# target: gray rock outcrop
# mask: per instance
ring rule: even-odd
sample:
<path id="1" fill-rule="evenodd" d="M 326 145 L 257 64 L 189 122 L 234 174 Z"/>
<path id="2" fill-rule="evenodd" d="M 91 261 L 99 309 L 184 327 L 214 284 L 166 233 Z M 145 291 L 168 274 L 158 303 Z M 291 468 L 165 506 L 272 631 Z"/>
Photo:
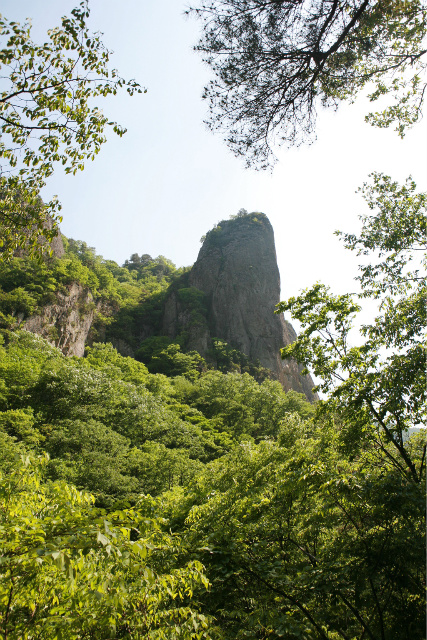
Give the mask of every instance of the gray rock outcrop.
<path id="1" fill-rule="evenodd" d="M 83 357 L 86 342 L 95 314 L 95 306 L 92 295 L 89 291 L 77 283 L 72 283 L 66 293 L 57 292 L 55 303 L 44 306 L 39 314 L 30 317 L 22 323 L 22 327 L 31 332 L 39 334 L 54 346 L 58 347 L 66 355 Z"/>
<path id="2" fill-rule="evenodd" d="M 195 332 L 185 315 L 185 311 L 176 299 L 176 294 L 172 294 L 166 303 L 163 329 L 171 338 L 184 328 L 189 332 L 188 348 L 196 349 L 204 356 L 211 338 L 220 338 L 239 350 L 252 360 L 271 370 L 286 391 L 292 389 L 305 394 L 311 402 L 315 399 L 312 389 L 314 385 L 309 375 L 301 376 L 302 367 L 292 360 L 282 361 L 279 350 L 294 341 L 297 335 L 290 324 L 285 321 L 283 315 L 274 314 L 275 306 L 280 302 L 280 279 L 275 248 L 273 228 L 265 214 L 244 214 L 232 220 L 222 222 L 208 233 L 194 265 L 189 275 L 189 285 L 203 292 L 206 296 L 207 324 L 199 323 Z"/>

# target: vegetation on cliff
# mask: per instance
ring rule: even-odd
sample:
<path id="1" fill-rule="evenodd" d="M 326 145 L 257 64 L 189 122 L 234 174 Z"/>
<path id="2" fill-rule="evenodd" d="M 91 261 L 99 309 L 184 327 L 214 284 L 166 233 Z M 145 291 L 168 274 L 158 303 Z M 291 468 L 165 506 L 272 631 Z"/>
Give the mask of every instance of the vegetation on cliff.
<path id="1" fill-rule="evenodd" d="M 247 230 L 249 230 L 255 226 L 266 225 L 264 224 L 271 225 L 266 215 L 261 212 L 252 212 L 250 213 L 243 209 L 242 209 L 235 215 L 231 215 L 229 220 L 223 220 L 217 223 L 207 234 L 203 236 L 201 241 L 205 242 L 207 247 L 212 246 L 221 246 L 225 242 L 229 242 L 233 237 L 233 231 L 237 228 L 243 233 Z"/>
<path id="2" fill-rule="evenodd" d="M 62 237 L 65 251 L 63 256 L 40 260 L 25 254 L 0 263 L 0 323 L 3 328 L 15 329 L 31 317 L 37 316 L 43 319 L 47 305 L 60 304 L 58 293 L 66 296 L 72 284 L 77 282 L 89 296 L 86 301 L 81 303 L 79 311 L 82 317 L 90 311 L 95 312 L 88 339 L 90 344 L 98 340 L 111 341 L 147 365 L 150 372 L 196 377 L 210 366 L 225 372 L 230 371 L 247 372 L 260 381 L 272 376 L 270 372 L 221 339 L 213 339 L 207 355 L 208 363 L 195 351 L 188 352 L 188 328 L 206 323 L 208 311 L 204 294 L 188 284 L 189 267 L 178 268 L 164 256 L 153 258 L 147 254 L 141 256 L 134 254 L 121 267 L 113 261 L 105 259 L 85 243 Z M 162 323 L 165 301 L 173 292 L 189 319 L 189 327 L 183 327 L 174 339 L 163 334 Z M 54 325 L 51 329 L 51 339 L 58 347 L 60 334 Z"/>

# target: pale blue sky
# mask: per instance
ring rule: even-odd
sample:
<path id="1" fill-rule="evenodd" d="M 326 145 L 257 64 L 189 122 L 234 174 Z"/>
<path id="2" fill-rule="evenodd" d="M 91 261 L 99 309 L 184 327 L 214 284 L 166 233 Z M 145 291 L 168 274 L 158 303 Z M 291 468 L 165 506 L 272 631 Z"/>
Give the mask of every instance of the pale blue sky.
<path id="1" fill-rule="evenodd" d="M 266 212 L 274 226 L 283 299 L 318 280 L 331 284 L 335 292 L 353 290 L 356 259 L 342 248 L 333 233 L 336 228 L 350 232 L 357 228 L 357 214 L 363 211 L 363 200 L 353 194 L 373 170 L 384 171 L 400 181 L 411 173 L 422 189 L 427 187 L 426 122 L 422 122 L 402 142 L 393 131 L 373 129 L 362 120 L 369 107 L 362 99 L 354 105 L 344 105 L 336 112 L 321 112 L 318 123 L 318 141 L 310 147 L 278 151 L 279 162 L 272 174 L 244 170 L 242 161 L 233 157 L 220 138 L 208 132 L 203 124 L 207 106 L 201 99 L 202 89 L 210 74 L 191 49 L 197 38 L 199 24 L 182 16 L 186 5 L 179 0 L 126 0 L 91 0 L 91 29 L 103 32 L 105 46 L 114 50 L 113 65 L 127 78 L 134 77 L 148 89 L 148 93 L 130 98 L 124 95 L 99 104 L 106 114 L 129 129 L 121 140 L 112 134 L 97 159 L 76 177 L 62 175 L 59 169 L 48 185 L 47 194 L 57 194 L 63 205 L 63 232 L 68 236 L 84 240 L 105 257 L 121 263 L 134 252 L 165 255 L 179 266 L 192 264 L 198 255 L 200 237 L 217 222 L 242 208 Z M 70 0 L 2 0 L 1 13 L 10 19 L 21 21 L 28 16 L 33 18 L 33 38 L 40 42 L 48 28 L 59 24 L 60 18 L 78 3 Z"/>

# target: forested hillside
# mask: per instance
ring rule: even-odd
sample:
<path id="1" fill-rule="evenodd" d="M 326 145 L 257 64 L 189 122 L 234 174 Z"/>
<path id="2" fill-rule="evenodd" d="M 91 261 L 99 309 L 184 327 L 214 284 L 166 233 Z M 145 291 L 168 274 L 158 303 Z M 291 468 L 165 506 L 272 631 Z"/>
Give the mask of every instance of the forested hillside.
<path id="1" fill-rule="evenodd" d="M 102 258 L 82 242 L 66 241 L 65 256 L 39 261 L 24 256 L 1 264 L 0 420 L 3 540 L 1 598 L 2 631 L 4 638 L 242 638 L 249 637 L 322 638 L 361 637 L 422 638 L 423 629 L 423 490 L 425 439 L 420 433 L 405 441 L 403 459 L 393 442 L 379 441 L 367 418 L 326 401 L 314 407 L 300 393 L 284 392 L 281 385 L 237 351 L 218 341 L 214 346 L 215 368 L 197 353 L 181 351 L 180 344 L 159 335 L 145 340 L 135 358 L 121 356 L 107 338 L 131 341 L 142 312 L 154 318 L 169 287 L 185 285 L 185 270 L 177 270 L 166 258 L 133 255 L 123 267 Z M 91 295 L 95 327 L 84 357 L 67 356 L 40 336 L 24 330 L 26 317 L 40 313 L 75 282 Z M 419 474 L 417 482 L 405 469 L 405 455 Z"/>
<path id="2" fill-rule="evenodd" d="M 217 637 L 265 637 L 273 627 L 277 637 L 342 637 L 342 629 L 356 637 L 364 627 L 391 629 L 393 638 L 423 637 L 423 489 L 395 467 L 393 446 L 387 446 L 382 455 L 372 438 L 361 439 L 344 417 L 330 415 L 313 420 L 313 407 L 295 392 L 284 393 L 278 382 L 267 380 L 259 384 L 249 374 L 188 371 L 190 377 L 150 374 L 144 364 L 121 356 L 109 345 L 95 344 L 84 359 L 67 358 L 40 338 L 25 331 L 3 331 L 0 355 L 1 395 L 0 429 L 2 488 L 1 526 L 3 533 L 1 604 L 3 635 L 10 638 Z M 418 467 L 422 462 L 424 437 L 412 436 L 405 449 Z"/>
<path id="3" fill-rule="evenodd" d="M 411 177 L 403 184 L 374 171 L 360 189 L 369 213 L 360 215 L 360 229 L 337 232 L 346 247 L 361 257 L 355 293 L 335 294 L 319 282 L 276 307 L 299 322 L 300 332 L 280 352 L 315 374 L 321 398 L 312 403 L 271 378 L 270 371 L 214 335 L 204 357 L 190 347 L 186 331 L 165 334 L 160 321 L 167 295 L 192 324 L 204 326 L 207 308 L 204 293 L 191 283 L 188 269 L 178 269 L 165 257 L 133 254 L 123 266 L 102 258 L 84 243 L 66 239 L 64 250 L 49 256 L 49 243 L 57 231 L 58 200 L 44 203 L 39 194 L 58 164 L 73 174 L 98 153 L 109 124 L 120 137 L 125 131 L 92 102 L 125 88 L 131 95 L 143 91 L 135 80 L 126 81 L 108 67 L 110 51 L 87 28 L 88 6 L 84 0 L 40 46 L 30 39 L 30 26 L 0 18 L 2 76 L 0 166 L 0 634 L 4 640 L 416 640 L 425 639 L 426 317 L 427 276 L 426 193 L 419 193 Z M 197 47 L 216 76 L 204 91 L 211 104 L 211 126 L 225 131 L 227 144 L 249 164 L 263 168 L 271 162 L 275 140 L 292 145 L 311 138 L 319 105 L 334 106 L 369 86 L 371 101 L 388 94 L 395 102 L 366 119 L 381 128 L 394 122 L 400 135 L 420 117 L 426 84 L 423 80 L 427 10 L 420 0 L 288 1 L 202 0 L 191 11 L 202 20 L 203 33 Z M 241 270 L 256 291 L 256 266 L 247 261 Z M 220 227 L 210 236 L 211 246 L 226 244 Z M 260 224 L 256 214 L 249 214 L 247 228 Z M 374 311 L 359 319 L 366 301 Z"/>
<path id="4" fill-rule="evenodd" d="M 40 259 L 31 258 L 24 252 L 8 261 L 0 262 L 0 322 L 4 329 L 24 328 L 41 335 L 67 355 L 83 355 L 85 346 L 98 342 L 111 342 L 125 355 L 129 355 L 146 364 L 151 373 L 185 374 L 190 378 L 209 367 L 224 371 L 248 372 L 260 380 L 273 377 L 271 372 L 223 340 L 216 338 L 210 338 L 204 360 L 196 351 L 188 349 L 189 327 L 207 324 L 208 313 L 204 293 L 188 283 L 190 268 L 178 268 L 164 256 L 153 258 L 147 254 L 134 254 L 121 266 L 96 254 L 96 250 L 79 241 L 69 240 L 62 236 L 63 251 L 60 256 Z M 165 302 L 172 295 L 176 295 L 188 320 L 174 337 L 166 336 L 162 326 Z"/>
<path id="5" fill-rule="evenodd" d="M 222 341 L 214 341 L 209 365 L 197 352 L 181 352 L 180 341 L 154 335 L 141 344 L 137 359 L 121 356 L 107 340 L 122 340 L 132 345 L 135 324 L 142 316 L 154 326 L 166 293 L 173 285 L 194 303 L 185 281 L 185 269 L 176 269 L 168 259 L 134 255 L 122 267 L 99 256 L 84 243 L 64 239 L 65 255 L 35 260 L 24 253 L 0 265 L 1 300 L 0 395 L 1 466 L 3 493 L 2 525 L 7 532 L 11 517 L 16 524 L 12 538 L 6 533 L 2 598 L 2 629 L 7 637 L 31 637 L 33 631 L 44 636 L 71 638 L 95 633 L 101 637 L 126 634 L 126 628 L 141 634 L 158 629 L 159 638 L 173 621 L 177 625 L 177 637 L 197 634 L 195 630 L 207 627 L 207 619 L 190 597 L 193 588 L 204 589 L 209 585 L 198 560 L 178 560 L 176 555 L 182 544 L 177 530 L 173 532 L 157 499 L 171 491 L 189 488 L 196 476 L 212 461 L 228 456 L 241 442 L 254 444 L 277 435 L 285 418 L 295 415 L 308 419 L 315 411 L 302 395 L 292 391 L 285 394 L 279 382 L 271 380 L 268 372 Z M 84 359 L 63 354 L 66 346 L 61 340 L 61 325 L 49 326 L 49 342 L 24 328 L 29 318 L 43 318 L 49 306 L 61 305 L 75 285 L 85 294 L 77 312 L 82 317 L 90 313 L 95 317 Z M 142 576 L 133 575 L 128 563 L 153 555 Z M 149 614 L 142 623 L 138 612 L 147 605 Z M 99 336 L 108 342 L 94 342 Z"/>

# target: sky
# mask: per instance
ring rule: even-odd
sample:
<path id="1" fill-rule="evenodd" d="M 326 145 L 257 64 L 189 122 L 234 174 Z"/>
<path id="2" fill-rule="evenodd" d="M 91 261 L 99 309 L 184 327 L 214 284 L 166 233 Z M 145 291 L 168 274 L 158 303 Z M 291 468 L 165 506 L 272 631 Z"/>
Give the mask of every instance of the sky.
<path id="1" fill-rule="evenodd" d="M 103 43 L 113 51 L 112 64 L 124 78 L 135 78 L 148 92 L 130 97 L 125 94 L 100 101 L 99 105 L 108 116 L 129 129 L 122 139 L 111 133 L 97 158 L 76 176 L 64 175 L 59 168 L 46 186 L 45 197 L 57 194 L 62 206 L 62 231 L 66 236 L 85 241 L 105 257 L 121 264 L 133 253 L 167 256 L 179 267 L 193 264 L 200 248 L 200 238 L 217 223 L 244 208 L 250 211 L 262 211 L 268 216 L 274 228 L 283 300 L 317 281 L 329 284 L 335 293 L 355 291 L 354 277 L 357 273 L 358 258 L 344 249 L 334 233 L 336 229 L 354 233 L 359 228 L 358 215 L 369 212 L 360 195 L 355 193 L 373 170 L 381 171 L 402 182 L 410 174 L 422 190 L 427 188 L 426 120 L 422 121 L 402 141 L 393 130 L 375 129 L 364 123 L 364 116 L 371 108 L 363 97 L 353 105 L 343 104 L 337 112 L 324 110 L 319 113 L 316 142 L 310 146 L 277 151 L 278 162 L 271 174 L 245 169 L 242 160 L 234 157 L 218 135 L 209 132 L 203 122 L 207 115 L 207 105 L 201 98 L 203 87 L 212 75 L 192 48 L 198 39 L 200 24 L 183 16 L 186 4 L 178 0 L 90 0 L 90 29 L 103 32 Z M 27 16 L 32 18 L 34 42 L 44 41 L 47 29 L 59 25 L 61 16 L 70 12 L 78 0 L 2 0 L 1 12 L 7 19 L 23 22 Z"/>

